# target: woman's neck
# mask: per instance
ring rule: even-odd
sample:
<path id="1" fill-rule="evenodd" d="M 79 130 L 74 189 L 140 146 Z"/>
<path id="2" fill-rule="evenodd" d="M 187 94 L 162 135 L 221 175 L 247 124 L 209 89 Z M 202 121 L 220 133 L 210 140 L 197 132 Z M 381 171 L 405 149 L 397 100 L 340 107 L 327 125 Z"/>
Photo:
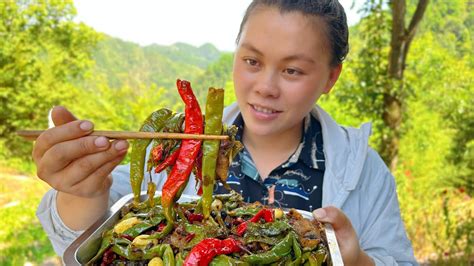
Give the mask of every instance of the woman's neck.
<path id="1" fill-rule="evenodd" d="M 258 135 L 249 133 L 244 129 L 242 140 L 246 148 L 250 153 L 260 175 L 264 180 L 270 172 L 288 159 L 295 151 L 300 143 L 303 129 L 303 120 L 299 123 L 291 129 L 279 134 L 271 135 Z"/>

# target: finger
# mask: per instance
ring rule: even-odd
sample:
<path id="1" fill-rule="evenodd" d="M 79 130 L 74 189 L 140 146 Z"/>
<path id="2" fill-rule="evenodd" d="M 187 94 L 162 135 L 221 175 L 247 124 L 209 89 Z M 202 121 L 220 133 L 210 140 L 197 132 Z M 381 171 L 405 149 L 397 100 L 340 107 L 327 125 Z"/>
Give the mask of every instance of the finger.
<path id="1" fill-rule="evenodd" d="M 112 184 L 112 178 L 111 173 L 114 168 L 125 158 L 126 152 L 113 160 L 106 163 L 99 168 L 88 177 L 71 188 L 80 196 L 94 197 L 102 194 L 105 190 L 109 189 Z M 92 191 L 91 188 L 96 188 Z"/>
<path id="2" fill-rule="evenodd" d="M 314 211 L 313 212 L 313 216 L 318 220 L 322 222 L 329 223 L 333 226 L 334 230 L 338 230 L 348 228 L 352 228 L 352 225 L 348 217 L 339 209 L 333 206 L 329 206 L 327 207 L 321 208 Z"/>
<path id="3" fill-rule="evenodd" d="M 74 186 L 90 176 L 91 175 L 104 165 L 120 156 L 123 156 L 127 151 L 129 145 L 127 141 L 123 140 L 115 140 L 110 146 L 110 148 L 104 151 L 86 156 L 79 159 L 73 162 L 67 166 L 64 172 L 68 178 L 64 180 L 65 186 L 70 187 Z"/>
<path id="4" fill-rule="evenodd" d="M 111 147 L 109 141 L 106 137 L 100 136 L 87 136 L 81 138 L 62 142 L 55 145 L 46 151 L 41 161 L 39 162 L 38 167 L 41 176 L 48 176 L 63 169 L 72 162 L 88 155 L 107 150 Z"/>
<path id="5" fill-rule="evenodd" d="M 32 154 L 33 158 L 37 163 L 42 158 L 46 151 L 55 145 L 62 142 L 70 140 L 79 138 L 87 135 L 91 133 L 93 128 L 93 124 L 89 121 L 83 121 L 77 120 L 72 122 L 61 125 L 47 130 L 40 135 L 37 140 L 34 147 Z"/>
<path id="6" fill-rule="evenodd" d="M 51 117 L 53 121 L 55 126 L 63 125 L 63 124 L 77 120 L 77 119 L 69 110 L 62 106 L 55 106 L 54 108 L 53 106 L 51 113 Z"/>

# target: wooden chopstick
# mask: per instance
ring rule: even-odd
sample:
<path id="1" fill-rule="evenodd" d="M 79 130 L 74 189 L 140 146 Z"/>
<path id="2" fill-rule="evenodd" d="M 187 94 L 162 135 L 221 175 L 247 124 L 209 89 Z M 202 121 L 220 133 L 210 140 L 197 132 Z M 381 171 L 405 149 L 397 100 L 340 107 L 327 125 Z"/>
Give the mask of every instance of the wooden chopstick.
<path id="1" fill-rule="evenodd" d="M 88 135 L 97 136 L 104 136 L 113 139 L 186 139 L 209 140 L 225 140 L 230 137 L 226 135 L 215 135 L 193 134 L 176 133 L 156 132 L 143 132 L 121 131 L 103 131 L 97 130 Z M 16 132 L 19 136 L 32 141 L 37 139 L 44 131 L 42 130 L 21 130 Z"/>

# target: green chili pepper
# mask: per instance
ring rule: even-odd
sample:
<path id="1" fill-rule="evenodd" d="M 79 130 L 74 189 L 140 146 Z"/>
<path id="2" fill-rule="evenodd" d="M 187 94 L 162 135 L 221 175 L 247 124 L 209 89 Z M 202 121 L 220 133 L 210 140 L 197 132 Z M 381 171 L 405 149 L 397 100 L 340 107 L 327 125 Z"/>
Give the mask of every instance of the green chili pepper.
<path id="1" fill-rule="evenodd" d="M 149 229 L 155 226 L 156 226 L 164 220 L 164 216 L 163 215 L 159 215 L 152 218 L 147 221 L 144 221 L 135 225 L 123 232 L 123 234 L 128 235 L 132 237 L 135 237 L 139 235 Z"/>
<path id="2" fill-rule="evenodd" d="M 232 210 L 238 207 L 238 203 L 236 202 L 227 202 L 223 205 L 227 208 L 225 209 Z"/>
<path id="3" fill-rule="evenodd" d="M 175 257 L 175 265 L 178 266 L 182 266 L 184 262 L 184 259 L 181 253 L 177 253 Z"/>
<path id="4" fill-rule="evenodd" d="M 168 218 L 167 221 L 167 223 L 165 227 L 162 230 L 162 231 L 155 233 L 149 236 L 149 239 L 160 239 L 164 237 L 170 233 L 174 227 L 174 222 L 169 222 Z"/>
<path id="5" fill-rule="evenodd" d="M 315 265 L 320 266 L 326 261 L 327 257 L 327 254 L 324 249 L 319 249 L 315 252 L 312 252 L 312 257 L 315 258 L 317 264 Z"/>
<path id="6" fill-rule="evenodd" d="M 138 204 L 140 200 L 141 184 L 143 180 L 144 174 L 144 168 L 146 152 L 147 147 L 152 140 L 146 139 L 137 139 L 132 142 L 132 147 L 130 169 L 130 178 L 133 194 L 134 192 L 134 203 Z M 166 108 L 162 108 L 154 112 L 145 120 L 140 128 L 140 131 L 147 132 L 156 132 L 161 130 L 165 124 L 166 120 L 172 115 L 172 111 Z"/>
<path id="7" fill-rule="evenodd" d="M 241 258 L 245 261 L 251 264 L 269 264 L 277 261 L 291 253 L 293 246 L 293 239 L 297 236 L 291 231 L 281 242 L 276 245 L 270 250 L 266 252 L 257 254 L 247 255 Z"/>
<path id="8" fill-rule="evenodd" d="M 293 239 L 293 246 L 292 246 L 295 259 L 292 264 L 295 265 L 299 265 L 301 260 L 302 254 L 302 252 L 300 244 L 299 244 L 296 235 Z"/>
<path id="9" fill-rule="evenodd" d="M 185 250 L 193 247 L 204 239 L 206 238 L 210 238 L 217 237 L 219 234 L 219 228 L 216 226 L 210 221 L 206 221 L 206 222 L 200 225 L 191 224 L 185 223 L 184 226 L 186 232 L 194 234 L 194 236 L 191 241 L 190 241 L 184 245 Z"/>
<path id="10" fill-rule="evenodd" d="M 214 195 L 215 198 L 220 200 L 223 201 L 241 202 L 243 201 L 243 198 L 241 194 L 237 193 L 237 192 L 232 190 L 230 193 L 224 194 L 218 194 Z"/>
<path id="11" fill-rule="evenodd" d="M 236 265 L 246 266 L 250 265 L 246 262 L 241 261 L 225 255 L 218 255 L 213 259 L 209 265 L 212 266 L 232 266 Z"/>
<path id="12" fill-rule="evenodd" d="M 156 191 L 156 184 L 153 182 L 152 181 L 148 182 L 148 184 L 147 191 L 149 207 L 152 208 L 155 204 L 154 200 L 154 196 Z"/>
<path id="13" fill-rule="evenodd" d="M 240 207 L 228 212 L 229 215 L 232 216 L 242 217 L 245 216 L 254 216 L 261 208 L 261 206 L 255 207 L 250 207 L 246 206 L 244 207 Z"/>
<path id="14" fill-rule="evenodd" d="M 164 265 L 169 266 L 174 266 L 175 264 L 175 259 L 173 251 L 170 245 L 166 245 L 168 246 L 166 247 L 164 253 L 162 257 L 164 264 Z"/>
<path id="15" fill-rule="evenodd" d="M 93 258 L 89 260 L 86 265 L 93 265 L 91 264 L 101 258 L 105 251 L 112 245 L 113 241 L 113 229 L 107 231 L 103 234 L 102 239 L 101 245 L 98 252 L 97 253 Z"/>
<path id="16" fill-rule="evenodd" d="M 262 243 L 273 246 L 277 244 L 281 241 L 283 240 L 284 236 L 280 237 L 281 236 L 270 237 L 264 236 L 250 235 L 250 237 L 247 233 L 244 238 L 243 242 L 247 244 L 255 242 Z"/>
<path id="17" fill-rule="evenodd" d="M 315 266 L 320 266 L 326 261 L 327 257 L 327 255 L 324 249 L 320 249 L 314 252 L 306 252 L 302 254 L 301 261 L 303 263 L 306 265 Z"/>
<path id="18" fill-rule="evenodd" d="M 248 223 L 246 232 L 248 235 L 261 236 L 266 236 L 271 237 L 278 236 L 290 230 L 292 228 L 291 227 L 287 222 L 283 221 L 273 221 L 275 222 L 261 224 L 259 223 Z"/>
<path id="19" fill-rule="evenodd" d="M 220 144 L 219 140 L 205 140 L 202 145 L 203 158 L 202 161 L 202 172 L 203 192 L 202 196 L 203 212 L 205 219 L 209 218 L 211 209 L 212 197 L 216 175 L 216 163 Z M 204 133 L 211 135 L 218 135 L 222 133 L 222 117 L 224 105 L 224 90 L 222 89 L 209 88 L 206 102 L 205 123 L 205 128 Z"/>
<path id="20" fill-rule="evenodd" d="M 175 261 L 173 252 L 171 246 L 168 244 L 162 244 L 156 245 L 150 248 L 145 250 L 137 249 L 133 249 L 131 245 L 126 245 L 116 244 L 112 247 L 112 251 L 121 256 L 131 261 L 144 260 L 148 260 L 158 256 L 163 259 L 164 265 L 175 265 Z"/>

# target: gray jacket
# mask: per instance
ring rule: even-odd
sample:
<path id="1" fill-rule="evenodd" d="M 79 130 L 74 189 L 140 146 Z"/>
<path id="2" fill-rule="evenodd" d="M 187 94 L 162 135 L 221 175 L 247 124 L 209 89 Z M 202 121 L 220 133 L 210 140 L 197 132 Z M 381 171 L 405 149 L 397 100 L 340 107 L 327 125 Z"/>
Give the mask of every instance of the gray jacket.
<path id="1" fill-rule="evenodd" d="M 368 139 L 370 135 L 371 128 L 370 124 L 364 124 L 358 129 L 339 126 L 324 110 L 317 106 L 311 112 L 320 121 L 322 128 L 326 167 L 323 186 L 323 196 L 322 205 L 327 206 L 331 205 L 341 209 L 349 218 L 359 238 L 361 248 L 374 259 L 377 265 L 417 265 L 410 242 L 407 236 L 401 219 L 394 178 L 376 152 L 368 147 Z M 61 220 L 56 209 L 56 190 L 50 190 L 43 198 L 37 210 L 37 215 L 49 237 L 57 254 L 62 255 L 67 246 L 83 232 L 69 229 Z M 114 181 L 110 193 L 109 206 L 132 190 L 129 181 L 129 165 L 123 165 L 117 167 L 112 173 Z M 225 109 L 223 119 L 225 123 L 231 124 L 239 113 L 237 105 L 233 104 Z M 196 194 L 194 178 L 191 178 L 183 194 Z M 163 174 L 152 176 L 160 190 L 166 178 Z M 146 182 L 142 182 L 142 190 L 146 190 Z"/>

